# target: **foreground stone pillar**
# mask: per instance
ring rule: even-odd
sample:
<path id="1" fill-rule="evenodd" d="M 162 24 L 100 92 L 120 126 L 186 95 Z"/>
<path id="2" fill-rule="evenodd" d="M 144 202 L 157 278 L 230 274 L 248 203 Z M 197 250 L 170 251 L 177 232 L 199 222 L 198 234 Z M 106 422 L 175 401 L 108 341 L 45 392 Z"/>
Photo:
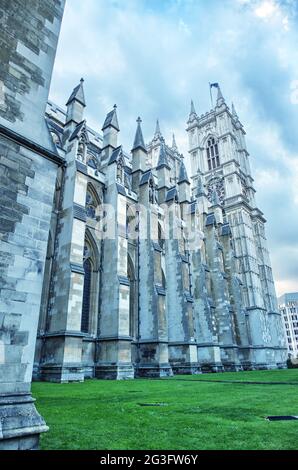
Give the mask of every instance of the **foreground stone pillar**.
<path id="1" fill-rule="evenodd" d="M 2 90 L 0 108 L 0 311 L 0 449 L 34 449 L 38 447 L 39 435 L 48 429 L 44 421 L 36 410 L 30 393 L 33 362 L 47 244 L 55 185 L 58 165 L 63 163 L 53 144 L 45 122 L 44 116 L 65 0 L 29 0 L 25 2 L 21 0 L 2 0 L 0 4 L 1 27 L 0 34 L 0 77 Z"/>

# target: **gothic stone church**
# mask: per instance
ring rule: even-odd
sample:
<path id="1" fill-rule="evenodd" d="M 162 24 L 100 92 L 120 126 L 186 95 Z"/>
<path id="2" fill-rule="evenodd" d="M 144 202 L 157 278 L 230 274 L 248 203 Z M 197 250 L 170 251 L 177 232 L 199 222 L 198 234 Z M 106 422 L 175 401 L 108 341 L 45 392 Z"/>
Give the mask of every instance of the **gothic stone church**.
<path id="1" fill-rule="evenodd" d="M 33 375 L 35 379 L 53 381 L 80 381 L 92 377 L 118 379 L 138 377 L 155 377 L 216 371 L 233 371 L 285 367 L 286 353 L 264 229 L 265 220 L 255 201 L 255 192 L 245 140 L 245 131 L 233 106 L 229 109 L 219 87 L 216 105 L 210 112 L 198 116 L 192 102 L 187 127 L 191 176 L 187 171 L 183 156 L 179 153 L 174 136 L 171 146 L 166 143 L 158 123 L 152 140 L 145 145 L 139 117 L 132 152 L 127 152 L 119 142 L 119 126 L 116 106 L 107 114 L 101 134 L 89 128 L 84 117 L 85 103 L 83 79 L 68 99 L 65 110 L 49 102 L 46 113 L 46 121 L 58 152 L 66 164 L 58 172 L 49 236 Z M 113 220 L 113 234 L 107 233 Z"/>

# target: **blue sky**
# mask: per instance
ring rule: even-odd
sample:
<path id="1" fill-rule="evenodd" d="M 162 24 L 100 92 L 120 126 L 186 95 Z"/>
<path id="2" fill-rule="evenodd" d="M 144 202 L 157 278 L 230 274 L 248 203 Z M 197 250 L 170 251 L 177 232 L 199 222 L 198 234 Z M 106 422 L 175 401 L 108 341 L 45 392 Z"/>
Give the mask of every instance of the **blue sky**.
<path id="1" fill-rule="evenodd" d="M 298 291 L 298 14 L 298 2 L 294 0 L 83 0 L 67 0 L 51 90 L 51 99 L 63 106 L 73 88 L 84 76 L 87 105 L 86 115 L 89 124 L 100 131 L 106 113 L 117 102 L 122 144 L 129 150 L 132 146 L 138 114 L 142 117 L 145 140 L 152 138 L 157 116 L 164 135 L 169 142 L 174 131 L 178 145 L 187 156 L 186 122 L 192 97 L 198 113 L 206 112 L 210 107 L 209 82 L 219 82 L 227 102 L 233 101 L 247 132 L 247 141 L 257 192 L 257 202 L 268 220 L 267 235 L 278 294 L 288 291 Z"/>

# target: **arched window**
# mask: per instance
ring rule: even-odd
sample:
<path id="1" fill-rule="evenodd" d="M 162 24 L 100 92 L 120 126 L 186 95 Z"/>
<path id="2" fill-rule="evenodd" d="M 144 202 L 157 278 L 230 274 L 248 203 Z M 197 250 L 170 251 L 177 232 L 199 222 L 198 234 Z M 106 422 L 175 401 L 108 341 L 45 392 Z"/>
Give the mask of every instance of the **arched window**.
<path id="1" fill-rule="evenodd" d="M 96 202 L 92 196 L 93 195 L 89 192 L 87 192 L 86 197 L 86 213 L 89 218 L 94 219 L 95 219 L 96 215 L 96 209 L 97 205 Z"/>
<path id="2" fill-rule="evenodd" d="M 136 334 L 136 283 L 133 263 L 129 255 L 128 254 L 127 265 L 127 276 L 130 282 L 129 297 L 129 335 L 133 338 L 135 338 Z"/>
<path id="3" fill-rule="evenodd" d="M 92 219 L 96 219 L 97 216 L 99 216 L 99 212 L 100 201 L 98 197 L 96 192 L 91 185 L 88 184 L 88 186 L 86 194 L 86 211 L 87 217 Z"/>
<path id="4" fill-rule="evenodd" d="M 220 166 L 220 162 L 218 148 L 218 144 L 215 139 L 214 137 L 210 137 L 207 142 L 207 154 L 208 170 L 211 170 L 216 168 Z"/>
<path id="5" fill-rule="evenodd" d="M 93 169 L 96 170 L 98 169 L 98 163 L 95 156 L 91 154 L 87 154 L 87 165 Z"/>
<path id="6" fill-rule="evenodd" d="M 87 258 L 84 262 L 83 267 L 84 265 L 84 280 L 83 297 L 82 308 L 81 327 L 81 331 L 85 333 L 89 333 L 89 327 L 90 305 L 91 282 L 92 269 L 92 265 L 91 262 L 89 258 Z"/>

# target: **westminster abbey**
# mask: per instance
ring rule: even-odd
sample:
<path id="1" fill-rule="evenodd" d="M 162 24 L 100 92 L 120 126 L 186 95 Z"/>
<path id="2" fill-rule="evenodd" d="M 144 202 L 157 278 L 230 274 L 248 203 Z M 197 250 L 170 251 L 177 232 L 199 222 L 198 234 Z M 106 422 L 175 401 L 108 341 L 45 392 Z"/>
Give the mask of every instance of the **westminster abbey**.
<path id="1" fill-rule="evenodd" d="M 60 382 L 82 381 L 89 378 L 130 379 L 137 377 L 162 377 L 179 374 L 285 368 L 287 353 L 280 315 L 278 309 L 265 234 L 265 218 L 255 202 L 255 191 L 243 126 L 233 106 L 229 108 L 217 83 L 217 101 L 210 111 L 202 115 L 197 113 L 192 102 L 187 124 L 189 151 L 184 157 L 174 141 L 166 142 L 158 121 L 151 142 L 144 142 L 143 131 L 149 124 L 137 119 L 135 135 L 131 137 L 131 149 L 121 146 L 120 128 L 126 127 L 118 118 L 116 105 L 109 111 L 100 132 L 89 127 L 84 115 L 86 106 L 83 80 L 74 88 L 64 108 L 48 101 L 52 73 L 66 0 L 0 0 L 0 381 L 0 449 L 37 449 L 40 435 L 49 429 L 37 411 L 31 393 L 31 379 Z"/>
<path id="2" fill-rule="evenodd" d="M 46 112 L 46 121 L 57 151 L 66 164 L 58 173 L 49 233 L 34 368 L 34 379 L 53 381 L 82 381 L 88 377 L 122 379 L 138 377 L 156 377 L 217 371 L 233 371 L 285 367 L 286 354 L 264 229 L 265 220 L 255 201 L 255 193 L 243 128 L 233 105 L 230 111 L 217 83 L 217 100 L 214 109 L 203 115 L 198 115 L 192 102 L 187 125 L 189 156 L 185 157 L 179 152 L 174 135 L 171 144 L 165 141 L 158 121 L 152 141 L 144 143 L 141 119 L 138 118 L 131 152 L 122 147 L 116 104 L 106 116 L 101 133 L 89 128 L 84 116 L 85 107 L 84 84 L 82 80 L 72 93 L 64 110 L 49 101 Z"/>

